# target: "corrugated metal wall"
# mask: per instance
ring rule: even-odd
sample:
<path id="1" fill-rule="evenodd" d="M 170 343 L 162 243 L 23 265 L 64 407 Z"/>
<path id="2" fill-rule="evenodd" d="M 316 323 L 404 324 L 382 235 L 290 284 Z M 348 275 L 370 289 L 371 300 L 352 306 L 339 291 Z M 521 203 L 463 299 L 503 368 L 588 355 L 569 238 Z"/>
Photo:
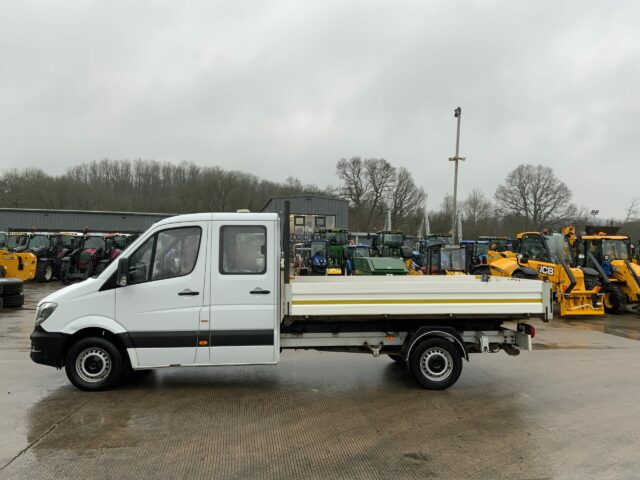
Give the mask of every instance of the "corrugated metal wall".
<path id="1" fill-rule="evenodd" d="M 274 213 L 279 213 L 281 218 L 281 222 L 284 221 L 284 204 L 286 200 L 290 200 L 290 210 L 292 214 L 325 215 L 336 215 L 336 227 L 343 227 L 348 228 L 349 207 L 347 200 L 336 199 L 328 197 L 314 196 L 295 196 L 293 197 L 271 198 L 265 205 L 262 210 L 263 212 Z"/>
<path id="2" fill-rule="evenodd" d="M 17 209 L 0 208 L 0 230 L 22 230 L 63 231 L 80 231 L 87 227 L 90 231 L 107 232 L 123 232 L 144 231 L 157 221 L 172 215 L 166 214 L 119 212 L 108 212 L 57 210 Z"/>

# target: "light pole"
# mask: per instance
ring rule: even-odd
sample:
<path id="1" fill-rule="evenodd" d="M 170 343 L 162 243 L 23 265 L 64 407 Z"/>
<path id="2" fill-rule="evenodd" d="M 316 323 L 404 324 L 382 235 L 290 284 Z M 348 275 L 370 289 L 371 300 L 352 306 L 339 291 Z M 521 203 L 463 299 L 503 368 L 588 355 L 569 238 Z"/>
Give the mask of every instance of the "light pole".
<path id="1" fill-rule="evenodd" d="M 461 115 L 461 108 L 457 107 L 454 112 L 454 115 L 457 119 L 456 149 L 454 157 L 449 157 L 449 161 L 454 161 L 455 163 L 454 183 L 453 198 L 451 230 L 452 238 L 452 242 L 456 244 L 457 222 L 457 194 L 458 172 L 458 161 L 464 161 L 466 157 L 460 157 L 459 154 L 460 129 Z"/>

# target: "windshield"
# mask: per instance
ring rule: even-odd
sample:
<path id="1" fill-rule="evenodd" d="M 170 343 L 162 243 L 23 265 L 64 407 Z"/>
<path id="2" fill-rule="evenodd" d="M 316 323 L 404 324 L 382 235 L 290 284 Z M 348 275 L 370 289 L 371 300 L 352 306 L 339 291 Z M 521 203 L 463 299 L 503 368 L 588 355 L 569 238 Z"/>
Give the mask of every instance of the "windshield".
<path id="1" fill-rule="evenodd" d="M 346 232 L 327 232 L 326 235 L 326 239 L 330 242 L 328 243 L 339 245 L 344 245 L 348 243 L 347 234 Z"/>
<path id="2" fill-rule="evenodd" d="M 311 255 L 312 257 L 319 253 L 324 256 L 326 256 L 326 246 L 325 242 L 312 242 L 311 245 Z"/>
<path id="3" fill-rule="evenodd" d="M 48 247 L 50 244 L 49 236 L 45 235 L 35 235 L 29 238 L 28 247 L 30 249 L 35 249 L 44 247 Z"/>
<path id="4" fill-rule="evenodd" d="M 370 257 L 369 247 L 359 246 L 355 247 L 349 248 L 349 255 L 353 258 L 359 258 Z"/>
<path id="5" fill-rule="evenodd" d="M 547 243 L 551 257 L 551 261 L 555 263 L 557 259 L 561 259 L 570 265 L 573 263 L 573 258 L 569 244 L 565 237 L 559 233 L 553 233 L 546 236 Z"/>
<path id="6" fill-rule="evenodd" d="M 488 253 L 489 249 L 489 244 L 487 243 L 477 243 L 475 247 L 475 251 L 476 255 L 485 255 Z"/>
<path id="7" fill-rule="evenodd" d="M 606 239 L 602 239 L 602 249 L 603 257 L 608 256 L 610 260 L 618 259 L 623 260 L 629 260 L 629 254 L 628 241 L 619 239 L 618 240 Z"/>
<path id="8" fill-rule="evenodd" d="M 25 245 L 27 240 L 26 236 L 22 235 L 9 235 L 7 236 L 7 240 L 6 242 L 7 248 L 14 248 L 16 247 Z"/>
<path id="9" fill-rule="evenodd" d="M 442 268 L 443 270 L 460 271 L 465 271 L 465 261 L 466 257 L 464 248 L 460 248 L 458 249 L 443 249 L 441 253 L 442 257 L 441 256 Z"/>
<path id="10" fill-rule="evenodd" d="M 404 240 L 403 239 L 403 235 L 401 234 L 392 234 L 384 233 L 386 234 L 381 234 L 381 243 L 385 245 L 395 245 L 399 246 L 403 245 Z"/>
<path id="11" fill-rule="evenodd" d="M 102 237 L 94 236 L 90 236 L 85 239 L 84 248 L 85 249 L 97 249 L 104 248 L 104 241 Z"/>

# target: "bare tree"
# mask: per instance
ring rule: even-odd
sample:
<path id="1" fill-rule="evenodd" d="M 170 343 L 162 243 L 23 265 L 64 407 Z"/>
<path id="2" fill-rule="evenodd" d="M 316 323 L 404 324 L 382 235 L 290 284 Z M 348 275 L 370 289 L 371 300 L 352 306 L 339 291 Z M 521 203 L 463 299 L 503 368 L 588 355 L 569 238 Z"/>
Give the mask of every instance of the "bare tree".
<path id="1" fill-rule="evenodd" d="M 627 223 L 634 220 L 638 218 L 640 207 L 640 197 L 636 197 L 631 200 L 629 205 L 625 211 L 625 223 Z"/>
<path id="2" fill-rule="evenodd" d="M 389 194 L 394 183 L 396 174 L 395 169 L 390 163 L 383 159 L 362 159 L 357 156 L 350 159 L 341 159 L 336 166 L 336 174 L 342 183 L 336 190 L 339 196 L 350 201 L 351 209 L 351 218 L 353 226 L 357 229 L 369 231 L 379 225 L 383 212 L 385 199 Z"/>
<path id="3" fill-rule="evenodd" d="M 465 237 L 474 238 L 484 233 L 493 233 L 489 231 L 495 228 L 496 218 L 493 204 L 480 189 L 473 189 L 462 203 L 462 210 L 464 217 L 464 225 Z"/>
<path id="4" fill-rule="evenodd" d="M 562 218 L 566 218 L 574 207 L 570 202 L 572 195 L 566 184 L 557 178 L 551 168 L 540 165 L 523 164 L 508 174 L 504 183 L 498 187 L 495 193 L 495 197 L 499 211 L 504 215 L 511 216 L 521 220 L 526 228 L 532 228 L 541 229 L 548 224 Z"/>
<path id="5" fill-rule="evenodd" d="M 391 194 L 391 208 L 392 224 L 399 229 L 404 230 L 409 230 L 416 225 L 409 225 L 416 222 L 419 216 L 423 215 L 424 208 L 427 195 L 422 188 L 417 187 L 411 173 L 403 167 L 398 170 Z"/>

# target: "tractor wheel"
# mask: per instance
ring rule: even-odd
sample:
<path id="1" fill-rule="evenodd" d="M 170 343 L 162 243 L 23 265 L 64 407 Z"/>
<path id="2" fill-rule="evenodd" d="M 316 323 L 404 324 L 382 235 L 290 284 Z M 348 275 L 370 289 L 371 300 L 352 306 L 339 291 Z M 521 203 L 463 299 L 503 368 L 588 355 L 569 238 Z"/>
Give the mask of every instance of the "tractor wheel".
<path id="1" fill-rule="evenodd" d="M 590 291 L 597 287 L 600 283 L 599 277 L 592 275 L 585 275 L 584 278 L 585 290 Z"/>
<path id="2" fill-rule="evenodd" d="M 472 269 L 471 274 L 474 275 L 491 275 L 490 269 L 488 265 L 480 265 Z"/>
<path id="3" fill-rule="evenodd" d="M 627 302 L 626 296 L 622 290 L 618 285 L 610 284 L 603 289 L 604 297 L 603 302 L 606 313 L 617 314 L 625 313 Z"/>
<path id="4" fill-rule="evenodd" d="M 3 279 L 0 283 L 0 295 L 5 296 L 18 295 L 23 293 L 23 282 L 18 279 Z"/>
<path id="5" fill-rule="evenodd" d="M 40 283 L 46 283 L 50 282 L 53 278 L 53 264 L 50 262 L 38 262 L 36 266 L 36 272 L 35 279 Z"/>
<path id="6" fill-rule="evenodd" d="M 69 278 L 68 280 L 69 268 L 69 262 L 67 261 L 63 261 L 60 266 L 59 278 L 65 285 L 69 285 L 70 283 Z"/>

